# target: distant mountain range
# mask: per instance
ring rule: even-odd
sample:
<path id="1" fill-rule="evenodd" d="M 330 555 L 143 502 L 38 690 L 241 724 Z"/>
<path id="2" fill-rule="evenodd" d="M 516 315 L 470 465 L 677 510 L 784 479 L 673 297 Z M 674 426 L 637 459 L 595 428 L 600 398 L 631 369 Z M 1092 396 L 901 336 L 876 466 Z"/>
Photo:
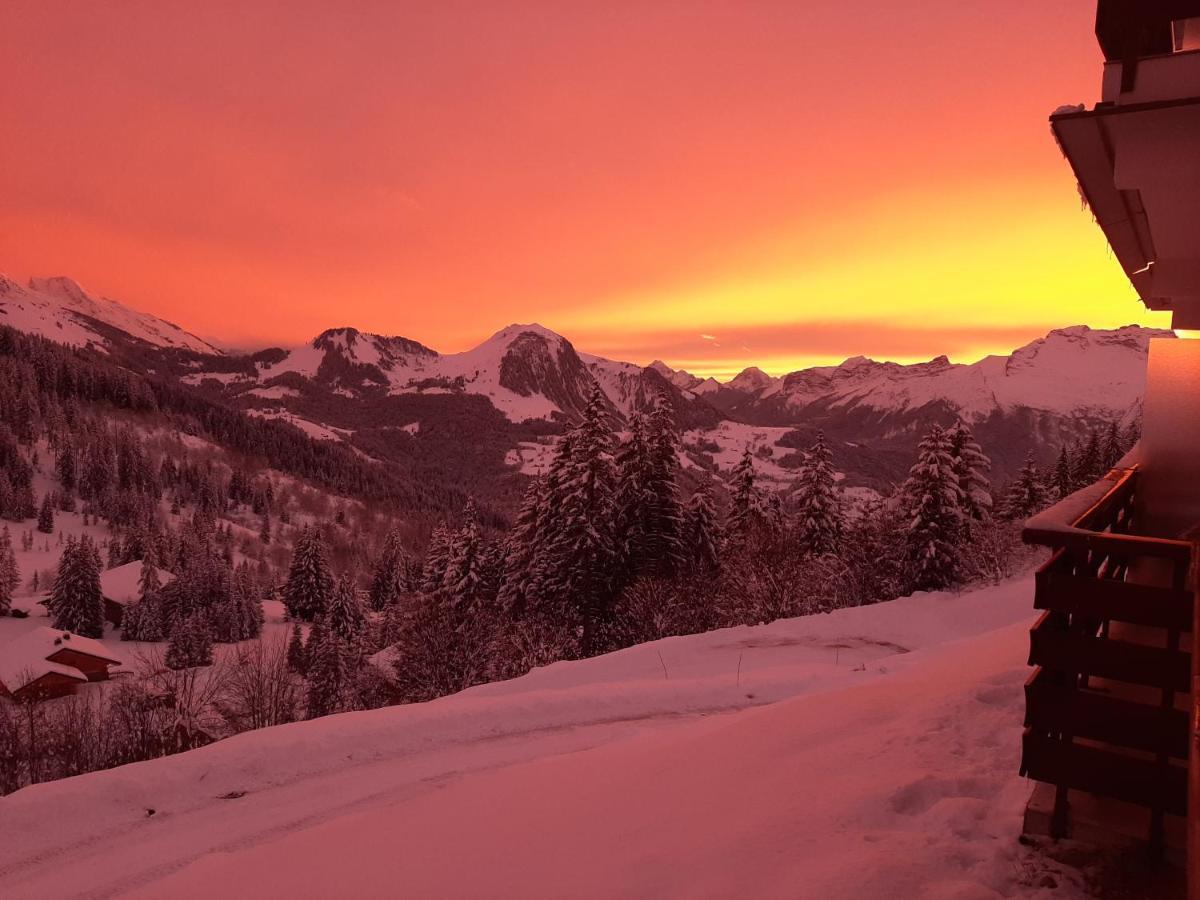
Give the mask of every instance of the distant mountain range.
<path id="1" fill-rule="evenodd" d="M 815 367 L 776 377 L 750 367 L 727 383 L 702 379 L 658 361 L 646 367 L 578 352 L 568 339 L 539 325 L 509 325 L 472 350 L 445 355 L 407 337 L 375 335 L 347 327 L 329 329 L 303 346 L 233 356 L 173 325 L 110 300 L 93 298 L 68 278 L 34 279 L 26 286 L 0 276 L 0 323 L 75 345 L 91 344 L 135 356 L 160 373 L 253 414 L 289 420 L 315 437 L 348 442 L 369 456 L 392 459 L 450 454 L 460 459 L 446 463 L 460 477 L 476 481 L 535 472 L 551 440 L 581 409 L 598 382 L 618 420 L 648 405 L 659 391 L 670 395 L 689 450 L 687 463 L 699 470 L 728 468 L 746 445 L 756 452 L 765 477 L 784 486 L 817 429 L 826 431 L 847 484 L 882 489 L 905 473 L 920 433 L 933 421 L 967 420 L 993 458 L 998 479 L 1012 474 L 1030 449 L 1047 461 L 1057 445 L 1113 420 L 1124 424 L 1139 415 L 1149 340 L 1174 334 L 1135 326 L 1103 331 L 1081 326 L 1055 330 L 1006 356 L 991 356 L 971 364 L 954 364 L 944 357 L 913 365 L 875 362 L 859 355 L 836 366 Z"/>

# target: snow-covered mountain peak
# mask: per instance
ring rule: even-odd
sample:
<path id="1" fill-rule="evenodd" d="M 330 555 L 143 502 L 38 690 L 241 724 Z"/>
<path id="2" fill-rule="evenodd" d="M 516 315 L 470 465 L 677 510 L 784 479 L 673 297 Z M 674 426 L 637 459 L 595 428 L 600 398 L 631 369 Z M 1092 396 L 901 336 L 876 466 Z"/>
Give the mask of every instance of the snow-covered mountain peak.
<path id="1" fill-rule="evenodd" d="M 858 355 L 848 358 L 836 367 L 846 371 L 852 371 L 870 368 L 874 368 L 880 364 L 863 355 Z"/>
<path id="2" fill-rule="evenodd" d="M 106 347 L 123 336 L 161 348 L 190 350 L 197 353 L 218 355 L 222 352 L 213 345 L 167 321 L 134 310 L 108 298 L 95 298 L 73 280 L 64 276 L 34 277 L 24 287 L 6 276 L 0 276 L 0 323 L 31 333 L 76 346 L 90 345 Z"/>
<path id="3" fill-rule="evenodd" d="M 1087 356 L 1094 359 L 1097 353 L 1102 354 L 1115 353 L 1119 355 L 1131 353 L 1144 355 L 1148 350 L 1151 339 L 1175 337 L 1172 331 L 1131 325 L 1109 330 L 1078 326 L 1052 330 L 1045 337 L 1037 339 L 1014 351 L 1009 359 L 1009 369 L 1052 357 L 1060 359 Z"/>
<path id="4" fill-rule="evenodd" d="M 748 393 L 758 393 L 776 383 L 779 379 L 769 375 L 757 367 L 752 366 L 745 369 L 731 380 L 727 385 L 732 389 Z"/>
<path id="5" fill-rule="evenodd" d="M 506 346 L 523 335 L 532 335 L 556 343 L 566 340 L 563 336 L 537 323 L 521 324 L 515 323 L 502 328 L 475 349 L 477 350 L 490 346 Z"/>
<path id="6" fill-rule="evenodd" d="M 31 277 L 28 283 L 28 288 L 32 291 L 60 298 L 81 307 L 91 305 L 94 301 L 77 281 L 66 276 L 58 275 L 46 277 Z"/>
<path id="7" fill-rule="evenodd" d="M 694 391 L 704 384 L 704 380 L 684 370 L 674 370 L 661 360 L 655 359 L 647 368 L 656 372 L 673 385 L 681 390 Z"/>

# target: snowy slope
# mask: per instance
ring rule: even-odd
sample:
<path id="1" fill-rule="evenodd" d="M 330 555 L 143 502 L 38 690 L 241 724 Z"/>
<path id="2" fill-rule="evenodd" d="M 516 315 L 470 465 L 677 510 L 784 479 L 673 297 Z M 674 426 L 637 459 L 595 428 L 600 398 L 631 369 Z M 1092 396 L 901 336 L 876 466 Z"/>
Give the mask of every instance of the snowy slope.
<path id="1" fill-rule="evenodd" d="M 963 595 L 932 594 L 828 615 L 655 642 L 595 659 L 551 666 L 510 682 L 488 685 L 430 703 L 334 717 L 246 734 L 194 752 L 24 789 L 1 800 L 0 892 L 7 896 L 217 896 L 236 884 L 241 893 L 275 896 L 615 896 L 966 897 L 1039 895 L 1027 876 L 1046 864 L 1016 843 L 1025 788 L 1016 773 L 1031 583 L 1020 581 Z"/>
<path id="2" fill-rule="evenodd" d="M 216 347 L 172 324 L 145 313 L 137 312 L 111 299 L 92 297 L 75 282 L 66 277 L 34 278 L 25 287 L 0 273 L 0 323 L 61 342 L 77 346 L 88 344 L 107 345 L 109 337 L 102 326 L 115 329 L 131 337 L 158 347 L 185 349 L 207 354 L 221 354 Z"/>

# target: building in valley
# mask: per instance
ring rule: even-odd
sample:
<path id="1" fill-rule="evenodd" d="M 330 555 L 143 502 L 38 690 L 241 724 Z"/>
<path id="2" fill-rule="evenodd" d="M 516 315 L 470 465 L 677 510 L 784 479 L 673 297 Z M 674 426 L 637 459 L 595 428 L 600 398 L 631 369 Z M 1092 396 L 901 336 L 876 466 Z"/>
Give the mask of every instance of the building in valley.
<path id="1" fill-rule="evenodd" d="M 17 700 L 54 698 L 75 692 L 79 685 L 108 679 L 110 669 L 122 663 L 99 641 L 42 625 L 0 646 L 0 696 Z"/>

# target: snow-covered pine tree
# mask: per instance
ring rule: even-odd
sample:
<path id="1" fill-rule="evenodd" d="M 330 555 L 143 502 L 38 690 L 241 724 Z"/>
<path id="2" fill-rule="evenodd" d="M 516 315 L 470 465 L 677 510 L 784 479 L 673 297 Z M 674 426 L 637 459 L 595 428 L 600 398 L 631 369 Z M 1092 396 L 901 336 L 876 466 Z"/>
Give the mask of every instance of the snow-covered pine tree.
<path id="1" fill-rule="evenodd" d="M 307 697 L 307 718 L 311 719 L 344 711 L 350 708 L 349 695 L 356 668 L 351 660 L 354 654 L 332 630 L 314 628 L 306 649 L 308 690 Z"/>
<path id="2" fill-rule="evenodd" d="M 152 546 L 147 548 L 142 558 L 142 564 L 139 576 L 139 599 L 145 600 L 149 597 L 157 597 L 162 587 L 162 582 L 157 565 L 157 556 Z"/>
<path id="3" fill-rule="evenodd" d="M 646 441 L 648 460 L 647 480 L 645 487 L 644 569 L 645 573 L 661 577 L 670 577 L 678 569 L 683 557 L 681 543 L 682 513 L 677 484 L 679 469 L 679 437 L 676 430 L 674 410 L 666 393 L 660 391 L 655 398 L 646 425 Z"/>
<path id="4" fill-rule="evenodd" d="M 472 498 L 468 498 L 463 514 L 462 525 L 452 537 L 448 546 L 446 569 L 441 587 L 440 594 L 451 607 L 462 614 L 474 611 L 484 599 L 484 540 L 477 510 Z"/>
<path id="5" fill-rule="evenodd" d="M 480 555 L 478 568 L 479 574 L 478 602 L 483 604 L 494 612 L 503 575 L 504 561 L 504 548 L 499 542 L 491 541 L 485 541 Z"/>
<path id="6" fill-rule="evenodd" d="M 1128 452 L 1136 446 L 1141 437 L 1141 430 L 1142 424 L 1140 418 L 1136 417 L 1131 419 L 1127 427 L 1123 436 L 1122 445 L 1125 452 Z"/>
<path id="7" fill-rule="evenodd" d="M 27 476 L 20 483 L 13 486 L 12 501 L 13 519 L 20 520 L 34 517 L 37 512 L 36 504 L 31 481 Z"/>
<path id="8" fill-rule="evenodd" d="M 228 597 L 224 604 L 223 612 L 225 639 L 233 642 L 252 639 L 260 635 L 264 618 L 261 601 L 254 583 L 253 575 L 247 562 L 243 562 L 228 577 Z"/>
<path id="9" fill-rule="evenodd" d="M 445 578 L 449 557 L 450 532 L 445 525 L 439 525 L 433 529 L 427 548 L 422 572 L 421 589 L 424 594 L 433 595 L 440 590 Z"/>
<path id="10" fill-rule="evenodd" d="M 328 610 L 322 621 L 323 629 L 340 640 L 345 651 L 361 657 L 365 649 L 365 637 L 367 625 L 365 613 L 353 577 L 344 573 L 337 581 Z"/>
<path id="11" fill-rule="evenodd" d="M 324 612 L 329 603 L 333 588 L 333 578 L 327 561 L 324 541 L 317 527 L 305 527 L 295 546 L 288 577 L 283 590 L 283 599 L 289 618 L 310 621 Z"/>
<path id="12" fill-rule="evenodd" d="M 1109 424 L 1100 452 L 1101 462 L 1101 469 L 1106 472 L 1116 466 L 1125 453 L 1121 436 L 1116 420 Z"/>
<path id="13" fill-rule="evenodd" d="M 162 588 L 160 575 L 156 565 L 156 556 L 153 547 L 148 546 L 143 557 L 139 580 L 139 598 L 125 609 L 121 624 L 121 640 L 154 642 L 163 640 L 166 636 L 160 594 Z"/>
<path id="14" fill-rule="evenodd" d="M 7 615 L 11 608 L 14 593 L 20 582 L 20 572 L 16 559 L 8 526 L 3 526 L 0 530 L 0 616 Z"/>
<path id="15" fill-rule="evenodd" d="M 1098 430 L 1093 429 L 1090 433 L 1087 441 L 1082 447 L 1074 463 L 1073 470 L 1073 477 L 1077 489 L 1092 483 L 1099 479 L 1103 472 L 1103 462 L 1101 456 L 1100 438 Z"/>
<path id="16" fill-rule="evenodd" d="M 536 479 L 528 485 L 523 498 L 522 504 L 511 529 L 505 538 L 501 580 L 498 593 L 498 605 L 510 618 L 522 618 L 529 606 L 531 590 L 534 580 L 534 567 L 535 557 L 542 538 L 538 531 L 542 494 L 544 485 L 540 479 Z"/>
<path id="17" fill-rule="evenodd" d="M 392 529 L 387 535 L 373 574 L 369 595 L 369 602 L 372 610 L 379 612 L 398 602 L 404 595 L 411 592 L 412 586 L 409 582 L 411 563 L 403 545 L 403 539 L 398 529 Z"/>
<path id="18" fill-rule="evenodd" d="M 38 531 L 47 534 L 54 534 L 54 508 L 53 499 L 51 493 L 47 492 L 43 497 L 42 503 L 38 511 L 37 524 Z"/>
<path id="19" fill-rule="evenodd" d="M 1036 464 L 1034 455 L 1031 451 L 1027 456 L 1025 463 L 1009 491 L 1005 502 L 1005 516 L 1013 520 L 1025 519 L 1041 511 L 1047 504 L 1047 495 L 1040 472 Z"/>
<path id="20" fill-rule="evenodd" d="M 74 444 L 68 439 L 64 439 L 60 445 L 56 460 L 55 469 L 64 494 L 73 495 L 77 485 L 78 462 Z"/>
<path id="21" fill-rule="evenodd" d="M 53 589 L 45 604 L 52 616 L 55 628 L 75 633 L 85 637 L 98 638 L 103 636 L 104 609 L 99 577 L 101 566 L 99 554 L 90 537 L 85 535 L 77 540 L 73 537 L 68 538 L 60 559 Z"/>
<path id="22" fill-rule="evenodd" d="M 207 613 L 196 612 L 178 620 L 171 630 L 164 661 L 168 668 L 175 670 L 212 665 L 213 660 L 212 633 Z"/>
<path id="23" fill-rule="evenodd" d="M 597 630 L 611 613 L 618 555 L 615 544 L 613 496 L 615 484 L 612 456 L 612 431 L 608 421 L 605 396 L 595 384 L 581 421 L 571 430 L 571 458 L 565 486 L 566 492 L 561 511 L 561 529 L 553 537 L 546 583 L 561 604 L 575 614 L 582 627 L 581 650 L 589 656 L 596 647 Z"/>
<path id="24" fill-rule="evenodd" d="M 260 541 L 265 545 L 270 545 L 272 535 L 271 522 L 269 510 L 264 510 L 261 518 L 259 534 Z"/>
<path id="25" fill-rule="evenodd" d="M 1053 489 L 1058 499 L 1064 498 L 1073 492 L 1074 486 L 1070 459 L 1066 446 L 1062 445 L 1059 451 L 1052 478 Z"/>
<path id="26" fill-rule="evenodd" d="M 118 534 L 113 534 L 110 538 L 108 543 L 107 558 L 107 568 L 115 568 L 123 564 L 124 560 L 124 546 Z"/>
<path id="27" fill-rule="evenodd" d="M 629 419 L 629 435 L 616 450 L 615 457 L 616 489 L 614 499 L 614 522 L 615 538 L 625 572 L 623 580 L 631 581 L 642 568 L 647 555 L 645 538 L 648 521 L 647 513 L 651 477 L 651 459 L 646 437 L 647 422 L 641 412 L 634 412 Z"/>
<path id="28" fill-rule="evenodd" d="M 293 626 L 287 650 L 287 663 L 290 671 L 303 676 L 306 671 L 306 658 L 304 640 L 300 624 L 296 622 Z"/>
<path id="29" fill-rule="evenodd" d="M 962 494 L 946 434 L 940 425 L 934 424 L 920 444 L 917 463 L 911 469 L 903 490 L 909 520 L 905 544 L 914 588 L 920 590 L 941 590 L 955 582 L 959 569 L 959 549 L 957 544 L 962 532 Z"/>
<path id="30" fill-rule="evenodd" d="M 691 565 L 699 573 L 711 573 L 720 568 L 719 537 L 716 513 L 707 484 L 701 484 L 692 495 L 685 509 L 683 528 L 683 545 Z"/>
<path id="31" fill-rule="evenodd" d="M 751 451 L 747 445 L 741 459 L 730 474 L 730 505 L 724 530 L 727 540 L 734 544 L 741 543 L 760 522 L 762 517 L 761 503 L 755 485 L 755 473 Z"/>
<path id="32" fill-rule="evenodd" d="M 969 520 L 984 521 L 989 517 L 993 504 L 990 482 L 987 475 L 991 468 L 991 462 L 976 440 L 970 428 L 961 419 L 947 433 L 955 471 L 962 494 L 962 505 L 964 514 Z"/>
<path id="33" fill-rule="evenodd" d="M 816 440 L 807 453 L 798 473 L 798 485 L 794 497 L 797 508 L 796 530 L 801 549 L 805 552 L 820 555 L 837 552 L 845 523 L 841 500 L 832 463 L 832 454 L 826 445 L 823 432 L 818 431 Z"/>

